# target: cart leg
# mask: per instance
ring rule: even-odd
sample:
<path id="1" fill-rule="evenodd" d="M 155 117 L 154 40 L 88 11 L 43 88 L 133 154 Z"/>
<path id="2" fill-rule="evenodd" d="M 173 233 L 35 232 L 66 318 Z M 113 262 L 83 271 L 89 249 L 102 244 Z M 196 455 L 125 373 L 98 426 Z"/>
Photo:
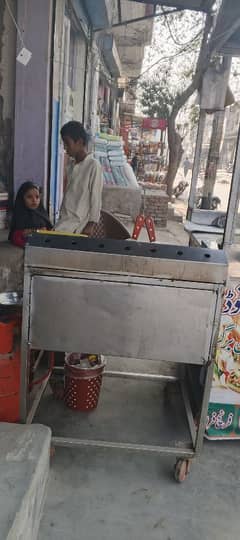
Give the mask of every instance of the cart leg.
<path id="1" fill-rule="evenodd" d="M 178 458 L 174 467 L 174 477 L 177 482 L 181 483 L 185 480 L 188 475 L 190 471 L 191 463 L 192 460 L 188 459 Z"/>

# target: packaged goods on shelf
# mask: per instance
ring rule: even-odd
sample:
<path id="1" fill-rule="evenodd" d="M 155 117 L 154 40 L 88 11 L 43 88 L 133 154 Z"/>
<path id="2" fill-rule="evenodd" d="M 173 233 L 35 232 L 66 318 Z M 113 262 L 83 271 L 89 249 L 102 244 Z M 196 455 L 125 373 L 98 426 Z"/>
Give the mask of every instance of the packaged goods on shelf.
<path id="1" fill-rule="evenodd" d="M 95 137 L 94 148 L 94 152 L 95 158 L 102 164 L 105 185 L 110 185 L 120 187 L 139 188 L 136 177 L 131 167 L 127 162 L 127 159 L 123 149 L 123 142 L 121 137 L 112 136 L 105 134 Z"/>

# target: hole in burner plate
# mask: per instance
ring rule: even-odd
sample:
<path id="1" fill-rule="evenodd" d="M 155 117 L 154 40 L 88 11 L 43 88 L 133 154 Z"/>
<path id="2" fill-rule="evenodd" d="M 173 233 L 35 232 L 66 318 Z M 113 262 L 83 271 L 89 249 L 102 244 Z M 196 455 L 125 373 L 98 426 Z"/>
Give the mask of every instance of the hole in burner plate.
<path id="1" fill-rule="evenodd" d="M 204 256 L 205 258 L 209 258 L 212 256 L 208 253 L 205 253 Z"/>
<path id="2" fill-rule="evenodd" d="M 179 250 L 178 249 L 177 254 L 178 256 L 182 256 L 183 255 L 183 251 Z"/>
<path id="3" fill-rule="evenodd" d="M 104 248 L 105 246 L 102 242 L 100 245 L 99 243 L 99 248 Z"/>
<path id="4" fill-rule="evenodd" d="M 157 249 L 156 248 L 152 248 L 151 247 L 150 252 L 155 253 L 157 252 Z"/>
<path id="5" fill-rule="evenodd" d="M 45 238 L 44 242 L 47 243 L 49 243 L 50 242 L 50 238 Z"/>
<path id="6" fill-rule="evenodd" d="M 73 245 L 77 245 L 77 243 L 74 239 L 71 243 Z"/>
<path id="7" fill-rule="evenodd" d="M 128 251 L 131 249 L 131 246 L 126 246 L 124 249 Z"/>

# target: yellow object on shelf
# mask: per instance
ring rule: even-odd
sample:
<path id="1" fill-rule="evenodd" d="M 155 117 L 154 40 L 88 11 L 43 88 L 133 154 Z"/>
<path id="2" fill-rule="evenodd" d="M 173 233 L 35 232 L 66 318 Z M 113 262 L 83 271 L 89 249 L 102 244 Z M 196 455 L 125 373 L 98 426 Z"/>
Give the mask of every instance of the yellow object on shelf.
<path id="1" fill-rule="evenodd" d="M 52 231 L 40 230 L 35 231 L 39 234 L 50 235 L 68 236 L 75 237 L 79 237 L 88 238 L 88 236 L 83 234 L 79 234 L 62 231 L 50 230 Z"/>

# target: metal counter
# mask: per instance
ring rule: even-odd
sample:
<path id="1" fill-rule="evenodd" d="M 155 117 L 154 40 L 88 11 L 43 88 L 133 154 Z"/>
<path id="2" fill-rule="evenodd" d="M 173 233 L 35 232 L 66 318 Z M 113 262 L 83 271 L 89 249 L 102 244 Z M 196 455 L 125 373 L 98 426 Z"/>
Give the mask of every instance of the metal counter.
<path id="1" fill-rule="evenodd" d="M 29 368 L 28 363 L 30 350 L 90 352 L 117 357 L 172 362 L 182 365 L 181 387 L 192 439 L 191 448 L 165 448 L 164 452 L 182 456 L 192 457 L 200 449 L 203 439 L 212 372 L 212 367 L 223 292 L 227 276 L 227 261 L 224 252 L 175 246 L 139 243 L 128 241 L 99 240 L 34 234 L 26 247 L 25 263 L 22 351 L 21 412 L 23 422 L 33 416 L 29 406 L 28 381 Z M 203 389 L 199 426 L 196 430 L 187 386 L 191 385 L 191 369 L 193 365 L 205 367 L 205 385 Z M 87 441 L 90 445 L 118 447 L 133 449 L 131 444 L 102 441 Z M 86 445 L 86 441 L 57 437 L 54 442 L 65 445 Z M 133 373 L 132 377 L 149 379 L 150 375 Z M 132 374 L 116 372 L 116 376 L 127 377 Z M 38 395 L 33 406 L 34 412 L 40 399 Z M 159 445 L 155 451 L 164 451 Z M 151 376 L 161 380 L 162 376 Z M 115 376 L 113 372 L 105 374 Z"/>

